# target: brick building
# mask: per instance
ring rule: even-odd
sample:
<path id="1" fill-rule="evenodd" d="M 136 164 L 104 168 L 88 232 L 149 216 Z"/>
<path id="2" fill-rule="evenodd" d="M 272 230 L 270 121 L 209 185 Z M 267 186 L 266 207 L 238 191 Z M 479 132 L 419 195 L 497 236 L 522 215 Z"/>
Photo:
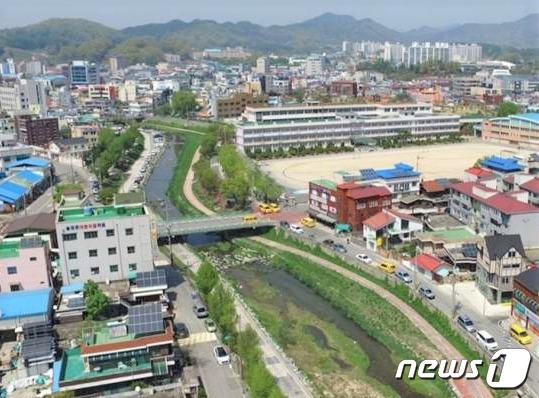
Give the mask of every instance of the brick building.
<path id="1" fill-rule="evenodd" d="M 228 98 L 217 98 L 215 101 L 215 116 L 219 119 L 235 118 L 240 117 L 247 106 L 252 107 L 262 107 L 266 105 L 267 98 L 264 96 L 254 96 L 249 93 L 237 93 Z"/>
<path id="2" fill-rule="evenodd" d="M 539 336 L 539 268 L 532 268 L 514 277 L 513 282 L 513 288 L 512 315 L 524 321 L 527 329 Z"/>
<path id="3" fill-rule="evenodd" d="M 331 90 L 330 88 L 331 95 L 338 96 L 357 96 L 358 92 L 357 83 L 354 81 L 335 81 L 331 83 Z"/>
<path id="4" fill-rule="evenodd" d="M 49 143 L 60 138 L 58 119 L 56 118 L 37 118 L 30 115 L 22 115 L 16 117 L 16 126 L 19 142 L 27 145 L 42 146 L 48 146 Z"/>

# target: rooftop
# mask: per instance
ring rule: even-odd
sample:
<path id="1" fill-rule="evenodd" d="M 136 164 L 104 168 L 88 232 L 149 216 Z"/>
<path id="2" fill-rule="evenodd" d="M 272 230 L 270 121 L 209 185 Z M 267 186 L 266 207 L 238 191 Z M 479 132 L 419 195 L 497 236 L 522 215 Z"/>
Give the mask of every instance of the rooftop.
<path id="1" fill-rule="evenodd" d="M 127 217 L 145 215 L 146 213 L 143 205 L 139 205 L 137 206 L 106 206 L 91 208 L 92 207 L 84 208 L 74 208 L 62 209 L 59 211 L 58 220 L 60 222 L 79 222 L 103 220 L 121 217 Z"/>
<path id="2" fill-rule="evenodd" d="M 319 180 L 314 180 L 311 182 L 318 185 L 330 189 L 336 189 L 337 185 L 336 183 L 330 180 L 326 179 L 317 179 Z"/>
<path id="3" fill-rule="evenodd" d="M 467 241 L 475 239 L 479 239 L 478 236 L 465 227 L 461 227 L 463 228 L 458 228 L 439 231 L 432 231 L 419 233 L 416 235 L 419 240 L 426 241 L 433 241 L 454 242 Z"/>
<path id="4" fill-rule="evenodd" d="M 14 258 L 19 256 L 19 251 L 20 245 L 18 241 L 2 241 L 4 242 L 0 242 L 0 257 L 1 259 L 10 258 Z"/>
<path id="5" fill-rule="evenodd" d="M 0 320 L 21 317 L 44 314 L 48 312 L 52 303 L 51 287 L 45 289 L 0 293 Z"/>
<path id="6" fill-rule="evenodd" d="M 443 264 L 443 261 L 436 257 L 432 255 L 424 253 L 421 253 L 414 257 L 410 260 L 412 264 L 416 264 L 417 266 L 430 272 L 433 272 Z"/>
<path id="7" fill-rule="evenodd" d="M 480 163 L 484 166 L 490 169 L 502 172 L 510 172 L 521 171 L 525 168 L 518 163 L 517 159 L 513 158 L 505 158 L 497 156 L 492 156 L 485 159 Z"/>
<path id="8" fill-rule="evenodd" d="M 539 268 L 531 268 L 514 277 L 516 281 L 524 286 L 533 293 L 539 295 Z"/>
<path id="9" fill-rule="evenodd" d="M 364 221 L 363 224 L 375 231 L 377 231 L 385 227 L 394 222 L 395 222 L 395 218 L 389 214 L 382 211 L 380 211 L 373 216 Z"/>
<path id="10" fill-rule="evenodd" d="M 520 185 L 520 188 L 527 191 L 535 193 L 539 193 L 539 178 L 535 178 L 525 183 Z"/>

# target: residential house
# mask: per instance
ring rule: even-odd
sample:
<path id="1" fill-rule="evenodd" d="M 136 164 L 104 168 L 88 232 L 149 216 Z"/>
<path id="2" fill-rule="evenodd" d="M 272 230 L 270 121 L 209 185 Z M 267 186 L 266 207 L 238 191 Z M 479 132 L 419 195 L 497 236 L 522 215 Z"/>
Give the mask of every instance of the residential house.
<path id="1" fill-rule="evenodd" d="M 417 233 L 423 231 L 423 225 L 422 221 L 405 213 L 402 213 L 393 209 L 385 208 L 373 216 L 367 219 L 363 223 L 363 236 L 366 241 L 366 245 L 369 250 L 375 251 L 384 244 L 397 244 L 410 241 Z"/>
<path id="2" fill-rule="evenodd" d="M 410 265 L 420 273 L 424 275 L 429 279 L 434 280 L 438 282 L 442 282 L 444 278 L 450 274 L 452 267 L 445 263 L 440 259 L 434 255 L 425 253 L 419 253 L 410 260 Z"/>
<path id="3" fill-rule="evenodd" d="M 72 164 L 80 167 L 84 167 L 84 155 L 90 148 L 85 138 L 81 137 L 73 138 L 59 139 L 54 141 L 49 145 L 49 149 L 52 159 L 64 163 Z"/>

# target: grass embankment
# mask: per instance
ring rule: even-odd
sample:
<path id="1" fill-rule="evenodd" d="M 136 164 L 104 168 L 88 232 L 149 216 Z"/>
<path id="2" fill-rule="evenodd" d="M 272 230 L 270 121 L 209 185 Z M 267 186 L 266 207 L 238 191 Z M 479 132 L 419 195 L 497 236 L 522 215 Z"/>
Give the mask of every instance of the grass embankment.
<path id="1" fill-rule="evenodd" d="M 409 288 L 403 284 L 395 284 L 390 282 L 387 278 L 382 279 L 360 269 L 338 257 L 327 253 L 318 245 L 312 246 L 286 235 L 283 231 L 272 230 L 265 235 L 265 237 L 276 242 L 302 250 L 334 263 L 365 278 L 389 291 L 412 307 L 456 348 L 464 358 L 470 360 L 482 358 L 484 355 L 475 350 L 461 334 L 453 328 L 451 321 L 445 314 L 437 310 L 434 311 L 425 305 L 421 299 L 412 294 Z M 487 371 L 487 366 L 483 365 L 479 369 L 481 376 L 485 378 Z"/>

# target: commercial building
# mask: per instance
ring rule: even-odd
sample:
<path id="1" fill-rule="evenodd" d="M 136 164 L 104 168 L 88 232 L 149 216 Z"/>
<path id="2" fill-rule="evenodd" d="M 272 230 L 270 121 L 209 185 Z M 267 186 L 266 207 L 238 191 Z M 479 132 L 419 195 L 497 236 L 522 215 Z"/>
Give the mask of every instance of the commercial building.
<path id="1" fill-rule="evenodd" d="M 249 93 L 236 93 L 227 98 L 215 98 L 214 101 L 215 116 L 219 119 L 237 118 L 241 116 L 247 106 L 252 107 L 262 107 L 267 105 L 267 98 L 264 96 L 255 96 Z"/>
<path id="2" fill-rule="evenodd" d="M 16 116 L 16 126 L 19 142 L 26 145 L 47 147 L 51 141 L 59 139 L 59 129 L 58 118 L 39 118 L 29 115 Z"/>
<path id="3" fill-rule="evenodd" d="M 84 391 L 84 394 L 95 393 L 102 395 L 104 389 L 113 392 L 129 386 L 136 380 L 166 380 L 172 376 L 174 366 L 179 358 L 173 350 L 174 337 L 171 323 L 164 320 L 160 303 L 151 303 L 128 308 L 127 320 L 112 321 L 100 326 L 84 329 L 82 335 L 82 344 L 78 347 L 65 350 L 61 359 L 54 363 L 54 376 L 52 390 L 55 394 L 62 391 Z"/>
<path id="4" fill-rule="evenodd" d="M 531 268 L 514 277 L 513 284 L 513 297 L 511 314 L 516 318 L 523 321 L 527 330 L 539 337 L 539 268 Z"/>
<path id="5" fill-rule="evenodd" d="M 526 269 L 524 260 L 525 252 L 520 235 L 509 234 L 507 235 L 499 235 L 485 236 L 484 241 L 480 241 L 477 246 L 477 262 L 476 283 L 479 289 L 488 301 L 497 304 L 508 301 L 512 298 L 513 292 L 513 279 Z"/>
<path id="6" fill-rule="evenodd" d="M 524 114 L 511 115 L 504 118 L 498 118 L 482 121 L 482 136 L 483 140 L 489 140 L 497 143 L 528 146 L 539 148 L 539 113 L 522 113 Z"/>
<path id="7" fill-rule="evenodd" d="M 44 115 L 47 110 L 47 99 L 44 84 L 40 81 L 29 79 L 21 79 L 20 81 L 12 82 L 5 82 L 0 85 L 0 110 L 10 113 L 32 112 Z"/>
<path id="8" fill-rule="evenodd" d="M 397 136 L 401 132 L 411 132 L 412 136 L 424 138 L 455 134 L 459 132 L 459 115 L 433 114 L 431 104 L 393 104 L 389 105 L 371 104 L 349 104 L 347 105 L 330 105 L 256 108 L 246 107 L 242 121 L 236 125 L 236 144 L 243 152 L 258 150 L 286 148 L 303 145 L 307 147 L 332 144 L 338 146 L 342 144 L 353 145 L 357 142 L 366 139 L 374 140 Z"/>
<path id="9" fill-rule="evenodd" d="M 52 286 L 51 277 L 52 273 L 50 255 L 49 244 L 39 236 L 27 236 L 29 237 L 6 239 L 0 242 L 0 292 L 11 292 L 23 290 L 34 290 L 41 289 Z"/>
<path id="10" fill-rule="evenodd" d="M 131 204 L 127 205 L 115 205 L 89 208 L 70 208 L 60 209 L 55 223 L 62 268 L 62 277 L 65 284 L 89 280 L 103 282 L 127 279 L 138 272 L 151 271 L 153 267 L 152 249 L 150 231 L 150 218 L 144 204 Z"/>
<path id="11" fill-rule="evenodd" d="M 465 182 L 456 184 L 451 187 L 451 197 L 449 207 L 451 215 L 483 235 L 505 235 L 516 234 L 521 236 L 524 247 L 539 247 L 539 236 L 536 232 L 537 225 L 539 225 L 539 208 L 524 201 L 520 200 L 508 193 L 502 193 L 497 190 L 476 182 Z"/>
<path id="12" fill-rule="evenodd" d="M 387 188 L 378 186 L 370 185 L 361 186 L 361 185 L 351 182 L 338 185 L 328 180 L 316 180 L 309 183 L 309 214 L 315 218 L 331 224 L 337 223 L 350 225 L 355 230 L 363 232 L 363 222 L 367 219 L 383 209 L 391 207 L 391 193 Z"/>
<path id="13" fill-rule="evenodd" d="M 69 64 L 68 73 L 68 79 L 71 85 L 72 86 L 98 84 L 100 83 L 99 71 L 99 67 L 97 64 L 86 61 L 73 61 Z"/>
<path id="14" fill-rule="evenodd" d="M 106 100 L 113 101 L 118 99 L 118 89 L 115 85 L 111 84 L 92 84 L 88 86 L 88 95 L 89 99 L 94 100 Z"/>
<path id="15" fill-rule="evenodd" d="M 45 289 L 20 291 L 12 292 L 0 292 L 0 330 L 13 330 L 26 324 L 37 322 L 43 322 L 52 323 L 52 307 L 54 299 L 54 290 L 51 288 L 43 288 Z"/>

